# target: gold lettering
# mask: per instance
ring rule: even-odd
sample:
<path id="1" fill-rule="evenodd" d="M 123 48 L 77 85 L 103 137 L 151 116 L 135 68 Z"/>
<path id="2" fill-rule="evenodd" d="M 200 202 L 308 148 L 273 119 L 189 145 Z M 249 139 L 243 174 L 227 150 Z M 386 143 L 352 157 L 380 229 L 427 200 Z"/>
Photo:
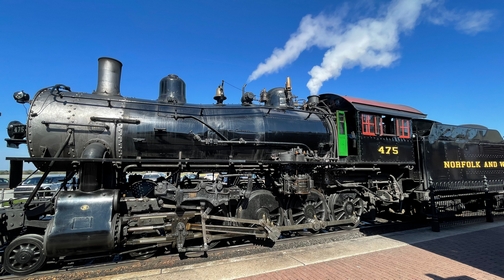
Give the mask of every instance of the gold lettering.
<path id="1" fill-rule="evenodd" d="M 455 168 L 459 169 L 464 168 L 504 168 L 504 161 L 483 161 L 483 164 L 481 164 L 481 161 L 443 161 L 443 168 Z"/>
<path id="2" fill-rule="evenodd" d="M 446 168 L 481 168 L 481 162 L 479 161 L 443 161 L 443 167 Z M 483 167 L 485 168 L 500 167 L 498 166 L 504 167 L 504 161 L 500 162 L 494 161 L 485 161 Z"/>
<path id="3" fill-rule="evenodd" d="M 493 168 L 498 167 L 497 161 L 485 161 L 484 166 L 486 168 Z"/>
<path id="4" fill-rule="evenodd" d="M 486 162 L 486 164 L 489 168 L 492 167 L 497 167 L 498 165 L 497 166 L 497 161 L 488 161 L 490 162 Z"/>
<path id="5" fill-rule="evenodd" d="M 378 148 L 378 152 L 381 154 L 388 154 L 386 155 L 392 154 L 396 155 L 399 154 L 399 151 L 397 146 L 381 146 Z"/>

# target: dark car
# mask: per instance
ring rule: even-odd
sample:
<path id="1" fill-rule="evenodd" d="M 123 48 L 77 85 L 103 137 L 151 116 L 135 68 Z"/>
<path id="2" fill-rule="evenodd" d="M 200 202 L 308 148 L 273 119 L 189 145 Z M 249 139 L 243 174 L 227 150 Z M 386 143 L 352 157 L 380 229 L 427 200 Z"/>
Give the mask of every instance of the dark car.
<path id="1" fill-rule="evenodd" d="M 2 178 L 0 178 L 0 189 L 4 189 L 9 188 L 9 183 L 8 179 Z"/>

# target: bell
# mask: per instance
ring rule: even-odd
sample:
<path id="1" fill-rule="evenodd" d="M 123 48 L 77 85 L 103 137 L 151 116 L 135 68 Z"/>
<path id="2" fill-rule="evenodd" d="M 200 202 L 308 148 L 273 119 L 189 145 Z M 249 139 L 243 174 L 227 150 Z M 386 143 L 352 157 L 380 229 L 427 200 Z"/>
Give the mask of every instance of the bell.
<path id="1" fill-rule="evenodd" d="M 215 96 L 214 97 L 214 101 L 215 99 L 217 103 L 215 104 L 223 104 L 223 101 L 227 99 L 224 94 L 223 85 L 223 84 L 217 87 Z"/>

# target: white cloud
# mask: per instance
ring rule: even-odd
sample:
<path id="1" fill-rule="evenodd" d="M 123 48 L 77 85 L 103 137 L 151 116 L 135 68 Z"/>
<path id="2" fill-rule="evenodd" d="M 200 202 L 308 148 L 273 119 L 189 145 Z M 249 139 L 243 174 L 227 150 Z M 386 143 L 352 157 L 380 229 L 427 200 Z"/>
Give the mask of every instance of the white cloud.
<path id="1" fill-rule="evenodd" d="M 430 6 L 431 10 L 427 18 L 431 23 L 438 25 L 444 25 L 448 26 L 453 25 L 455 29 L 467 34 L 473 35 L 478 33 L 489 29 L 495 15 L 493 11 L 486 10 L 478 11 L 466 11 L 448 10 L 444 7 L 438 4 L 440 3 L 436 3 Z"/>

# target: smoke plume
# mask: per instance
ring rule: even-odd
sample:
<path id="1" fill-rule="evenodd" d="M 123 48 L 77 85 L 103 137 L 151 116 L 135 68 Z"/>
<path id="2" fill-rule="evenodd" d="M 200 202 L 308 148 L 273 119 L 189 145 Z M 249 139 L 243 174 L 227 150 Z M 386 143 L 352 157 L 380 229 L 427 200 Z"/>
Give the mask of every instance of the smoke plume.
<path id="1" fill-rule="evenodd" d="M 375 17 L 361 19 L 354 22 L 345 22 L 342 15 L 327 15 L 321 14 L 316 16 L 308 15 L 301 20 L 298 30 L 292 34 L 282 49 L 274 49 L 272 55 L 263 62 L 259 64 L 257 68 L 248 78 L 249 82 L 257 79 L 263 75 L 273 73 L 296 60 L 302 52 L 314 46 L 327 50 L 320 65 L 316 65 L 308 72 L 311 77 L 307 84 L 311 94 L 317 94 L 323 83 L 332 78 L 336 78 L 340 75 L 343 68 L 351 68 L 359 65 L 362 69 L 377 67 L 388 67 L 401 56 L 398 51 L 400 34 L 411 30 L 415 27 L 423 9 L 429 12 L 428 20 L 433 23 L 440 24 L 454 23 L 457 29 L 471 34 L 487 29 L 488 21 L 483 20 L 483 15 L 489 16 L 492 12 L 468 12 L 464 13 L 449 11 L 442 7 L 442 2 L 431 0 L 393 0 L 388 6 L 381 9 Z"/>

